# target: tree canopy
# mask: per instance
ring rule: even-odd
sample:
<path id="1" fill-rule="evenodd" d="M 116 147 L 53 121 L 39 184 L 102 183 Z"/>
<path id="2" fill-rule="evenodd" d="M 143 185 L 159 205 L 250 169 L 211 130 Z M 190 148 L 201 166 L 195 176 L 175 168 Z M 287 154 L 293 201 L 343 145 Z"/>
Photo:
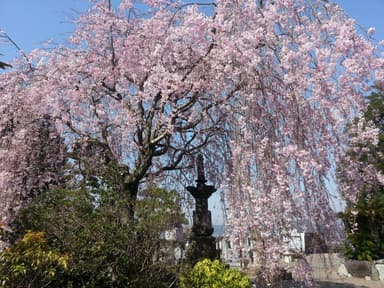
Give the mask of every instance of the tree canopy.
<path id="1" fill-rule="evenodd" d="M 376 56 L 375 47 L 365 36 L 356 31 L 355 21 L 346 16 L 340 7 L 328 1 L 316 0 L 281 0 L 277 1 L 247 0 L 205 2 L 201 4 L 185 3 L 181 1 L 122 0 L 115 7 L 108 0 L 99 0 L 76 21 L 77 29 L 69 39 L 70 44 L 48 51 L 36 50 L 26 57 L 11 64 L 15 67 L 0 76 L 1 94 L 0 113 L 7 116 L 0 119 L 1 131 L 12 118 L 27 124 L 30 113 L 38 119 L 48 114 L 66 145 L 67 158 L 73 174 L 80 175 L 75 179 L 103 178 L 103 172 L 98 168 L 110 165 L 118 170 L 116 190 L 129 201 L 131 218 L 134 212 L 138 191 L 152 181 L 183 180 L 197 151 L 208 154 L 210 172 L 221 185 L 227 205 L 227 219 L 230 235 L 244 237 L 250 231 L 256 231 L 262 239 L 259 249 L 263 263 L 272 270 L 282 251 L 283 236 L 296 227 L 309 227 L 325 236 L 328 243 L 336 240 L 339 231 L 332 206 L 332 195 L 327 184 L 334 173 L 334 162 L 347 146 L 345 127 L 365 105 L 363 97 L 375 79 L 384 79 L 384 60 Z M 0 190 L 7 189 L 17 167 L 11 167 L 2 160 L 6 172 L 0 172 Z M 0 151 L 0 158 L 28 153 L 21 145 L 12 145 Z M 202 5 L 212 7 L 210 14 L 201 9 Z M 1 139 L 15 139 L 14 133 Z M 24 123 L 19 129 L 28 129 Z"/>

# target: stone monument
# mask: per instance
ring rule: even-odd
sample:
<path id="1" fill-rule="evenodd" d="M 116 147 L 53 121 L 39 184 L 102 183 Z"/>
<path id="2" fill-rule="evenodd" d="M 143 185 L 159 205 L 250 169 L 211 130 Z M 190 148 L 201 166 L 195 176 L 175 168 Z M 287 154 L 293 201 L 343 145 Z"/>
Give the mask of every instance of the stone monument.
<path id="1" fill-rule="evenodd" d="M 220 251 L 216 249 L 216 244 L 215 237 L 212 236 L 213 232 L 211 213 L 208 209 L 208 199 L 217 189 L 211 185 L 206 185 L 203 156 L 200 153 L 197 157 L 196 165 L 197 169 L 197 175 L 196 186 L 189 186 L 185 188 L 191 193 L 195 200 L 195 209 L 193 212 L 193 223 L 191 235 L 189 241 L 190 245 L 187 254 L 187 261 L 194 265 L 197 261 L 207 258 L 212 260 L 220 258 Z"/>

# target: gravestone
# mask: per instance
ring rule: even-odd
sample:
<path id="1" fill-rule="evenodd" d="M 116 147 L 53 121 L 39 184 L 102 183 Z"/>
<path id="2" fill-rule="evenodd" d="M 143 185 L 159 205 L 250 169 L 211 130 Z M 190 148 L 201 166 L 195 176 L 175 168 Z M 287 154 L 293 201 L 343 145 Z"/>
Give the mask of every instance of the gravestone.
<path id="1" fill-rule="evenodd" d="M 378 272 L 379 276 L 380 277 L 378 277 L 380 281 L 384 281 L 384 264 L 376 264 L 375 267 Z"/>
<path id="2" fill-rule="evenodd" d="M 381 281 L 383 281 L 384 283 L 384 263 L 380 262 L 377 263 L 376 260 L 372 265 L 372 280 Z"/>
<path id="3" fill-rule="evenodd" d="M 212 226 L 211 213 L 208 209 L 208 199 L 217 189 L 211 185 L 206 185 L 203 156 L 199 154 L 196 161 L 197 175 L 196 186 L 189 186 L 185 188 L 191 193 L 195 200 L 195 209 L 193 212 L 193 223 L 191 235 L 189 241 L 189 248 L 187 252 L 187 261 L 192 264 L 194 264 L 200 260 L 207 258 L 212 260 L 220 258 L 220 251 L 216 249 L 216 242 L 215 237 L 212 236 L 214 230 Z"/>

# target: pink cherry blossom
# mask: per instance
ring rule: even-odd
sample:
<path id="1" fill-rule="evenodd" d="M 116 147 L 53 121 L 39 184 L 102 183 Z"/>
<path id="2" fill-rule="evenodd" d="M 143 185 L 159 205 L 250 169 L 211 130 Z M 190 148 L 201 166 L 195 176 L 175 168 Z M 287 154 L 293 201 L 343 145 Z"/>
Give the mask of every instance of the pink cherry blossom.
<path id="1" fill-rule="evenodd" d="M 40 140 L 26 125 L 29 118 L 36 119 L 49 115 L 65 143 L 70 156 L 77 152 L 90 156 L 87 160 L 93 167 L 108 159 L 116 162 L 121 170 L 121 195 L 135 199 L 141 187 L 151 181 L 162 184 L 184 185 L 194 177 L 187 175 L 196 153 L 204 153 L 208 162 L 207 172 L 210 180 L 223 187 L 227 215 L 228 237 L 247 237 L 251 231 L 259 236 L 258 250 L 263 264 L 272 274 L 282 253 L 283 235 L 299 227 L 318 233 L 330 244 L 340 240 L 342 235 L 332 204 L 335 192 L 331 183 L 335 183 L 335 163 L 350 143 L 344 129 L 364 108 L 364 96 L 374 80 L 383 81 L 384 61 L 376 54 L 374 45 L 356 31 L 355 24 L 337 5 L 321 0 L 295 0 L 261 1 L 248 0 L 226 1 L 219 0 L 212 4 L 213 13 L 204 13 L 199 5 L 185 5 L 177 1 L 123 1 L 115 10 L 108 1 L 94 1 L 94 6 L 76 21 L 77 29 L 70 38 L 71 45 L 48 51 L 37 50 L 29 55 L 30 63 L 16 60 L 12 71 L 0 75 L 1 109 L 0 131 L 5 131 L 10 119 L 18 119 L 18 134 L 6 134 L 0 152 L 2 170 L 0 180 L 2 195 L 8 195 L 24 189 L 20 173 L 29 172 L 34 166 L 22 160 L 36 149 L 25 139 L 26 134 L 34 144 Z M 361 134 L 364 139 L 374 141 L 378 131 L 370 129 Z M 373 167 L 365 167 L 364 178 L 376 177 Z M 349 186 L 348 199 L 354 199 L 359 190 Z M 353 178 L 360 171 L 353 165 L 347 172 Z M 85 154 L 90 148 L 95 154 Z"/>

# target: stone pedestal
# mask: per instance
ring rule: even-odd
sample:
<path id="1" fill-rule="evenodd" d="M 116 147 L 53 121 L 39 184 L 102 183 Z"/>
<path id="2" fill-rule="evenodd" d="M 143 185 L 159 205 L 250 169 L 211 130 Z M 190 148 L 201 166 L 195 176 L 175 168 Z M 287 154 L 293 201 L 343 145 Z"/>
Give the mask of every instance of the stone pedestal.
<path id="1" fill-rule="evenodd" d="M 207 258 L 213 260 L 220 258 L 220 251 L 216 249 L 216 244 L 215 237 L 211 236 L 200 236 L 192 235 L 190 238 L 189 247 L 187 253 L 186 252 L 187 261 L 193 265 L 197 262 L 203 259 Z"/>

